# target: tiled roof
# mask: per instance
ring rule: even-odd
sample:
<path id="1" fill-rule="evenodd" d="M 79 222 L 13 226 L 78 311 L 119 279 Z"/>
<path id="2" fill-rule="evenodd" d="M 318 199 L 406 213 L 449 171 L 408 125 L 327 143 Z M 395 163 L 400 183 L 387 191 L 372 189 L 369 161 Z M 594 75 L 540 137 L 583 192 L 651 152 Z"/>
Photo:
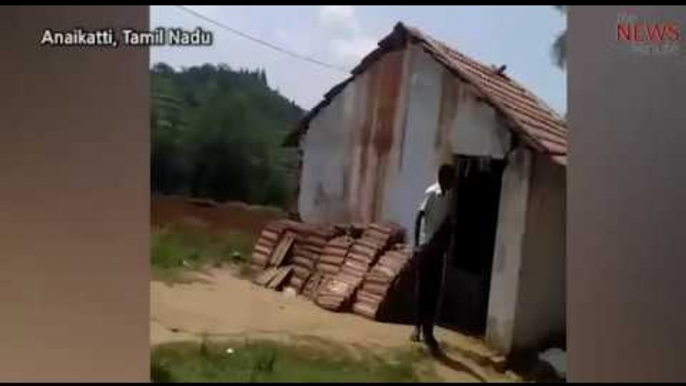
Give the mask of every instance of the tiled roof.
<path id="1" fill-rule="evenodd" d="M 449 47 L 414 28 L 398 23 L 392 32 L 378 43 L 378 48 L 365 57 L 358 66 L 353 69 L 350 77 L 330 90 L 321 102 L 308 113 L 288 138 L 286 144 L 293 145 L 297 143 L 300 137 L 307 129 L 312 118 L 336 96 L 352 80 L 388 51 L 402 47 L 409 42 L 420 46 L 430 55 L 463 81 L 473 86 L 473 90 L 479 98 L 493 106 L 506 120 L 510 128 L 528 145 L 539 152 L 550 155 L 554 161 L 566 165 L 567 153 L 567 131 L 565 121 L 546 104 L 522 86 L 504 74 L 503 70 L 493 66 L 486 66 Z"/>

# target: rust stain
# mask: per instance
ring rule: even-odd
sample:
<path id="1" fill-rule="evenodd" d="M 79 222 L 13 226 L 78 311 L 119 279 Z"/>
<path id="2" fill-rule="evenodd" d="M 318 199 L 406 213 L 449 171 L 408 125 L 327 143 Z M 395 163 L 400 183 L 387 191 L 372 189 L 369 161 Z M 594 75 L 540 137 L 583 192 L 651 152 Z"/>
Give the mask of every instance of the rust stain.
<path id="1" fill-rule="evenodd" d="M 405 49 L 403 55 L 403 67 L 402 84 L 404 84 L 407 90 L 406 101 L 404 108 L 400 130 L 399 152 L 398 165 L 398 169 L 402 170 L 404 158 L 404 151 L 407 127 L 407 122 L 409 106 L 409 96 L 411 93 L 411 82 L 410 78 L 412 75 L 411 71 L 412 49 Z"/>
<path id="2" fill-rule="evenodd" d="M 401 51 L 390 54 L 381 62 L 382 72 L 376 92 L 377 107 L 376 112 L 376 121 L 374 145 L 377 159 L 377 169 L 375 174 L 372 205 L 371 212 L 373 221 L 379 219 L 383 206 L 390 151 L 393 145 L 396 111 L 400 95 L 402 82 L 403 58 Z"/>
<path id="3" fill-rule="evenodd" d="M 363 115 L 365 99 L 365 87 L 363 87 L 362 80 L 365 77 L 360 77 L 353 85 L 354 96 L 353 111 L 351 122 L 352 126 L 350 132 L 350 140 L 348 148 L 348 164 L 346 172 L 349 178 L 350 182 L 348 186 L 348 204 L 349 218 L 353 221 L 359 221 L 359 207 L 358 203 L 359 197 L 358 193 L 359 179 L 358 169 L 359 165 L 358 153 L 359 145 L 360 129 L 364 119 Z"/>
<path id="4" fill-rule="evenodd" d="M 360 85 L 366 92 L 364 106 L 360 106 L 363 113 L 362 124 L 358 126 L 359 136 L 355 142 L 358 151 L 357 170 L 358 184 L 352 188 L 357 199 L 358 218 L 364 222 L 370 222 L 379 218 L 382 210 L 390 155 L 393 149 L 396 111 L 401 92 L 403 72 L 403 52 L 395 52 L 380 60 L 367 71 L 367 76 L 361 79 L 364 83 Z"/>
<path id="5" fill-rule="evenodd" d="M 451 74 L 443 70 L 441 82 L 441 96 L 439 110 L 439 121 L 435 136 L 434 148 L 440 152 L 442 149 L 450 139 L 450 132 L 452 124 L 456 116 L 457 112 L 458 101 L 460 97 L 459 89 L 459 85 Z"/>
<path id="6" fill-rule="evenodd" d="M 378 66 L 373 66 L 368 73 L 368 77 L 360 79 L 366 83 L 363 85 L 366 92 L 365 104 L 363 107 L 364 114 L 362 124 L 359 128 L 359 141 L 357 145 L 359 148 L 359 161 L 357 195 L 358 201 L 359 219 L 364 222 L 369 221 L 367 199 L 368 195 L 367 190 L 368 185 L 369 153 L 373 127 L 374 123 L 374 104 L 376 100 L 370 97 L 375 89 L 379 71 Z"/>
<path id="7" fill-rule="evenodd" d="M 327 203 L 328 199 L 326 195 L 323 185 L 322 181 L 318 182 L 315 191 L 314 202 L 315 206 L 321 206 Z"/>
<path id="8" fill-rule="evenodd" d="M 374 133 L 374 147 L 378 156 L 383 158 L 390 150 L 393 143 L 393 132 L 397 102 L 400 91 L 402 65 L 398 60 L 402 58 L 397 54 L 390 54 L 379 63 L 381 68 L 381 73 L 378 80 L 378 86 L 375 91 L 376 107 L 376 123 Z"/>
<path id="9" fill-rule="evenodd" d="M 349 197 L 350 187 L 350 181 L 348 169 L 344 168 L 342 170 L 342 194 L 342 198 L 343 202 L 347 201 L 348 197 Z"/>

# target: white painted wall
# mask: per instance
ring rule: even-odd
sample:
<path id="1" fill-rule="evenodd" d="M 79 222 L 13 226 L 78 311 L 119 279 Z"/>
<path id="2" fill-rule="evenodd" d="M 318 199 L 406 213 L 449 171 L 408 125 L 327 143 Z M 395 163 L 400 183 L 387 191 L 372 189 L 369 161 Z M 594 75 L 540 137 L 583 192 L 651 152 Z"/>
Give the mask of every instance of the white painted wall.
<path id="1" fill-rule="evenodd" d="M 442 162 L 452 162 L 452 154 L 485 155 L 501 158 L 509 145 L 511 135 L 508 129 L 501 125 L 493 108 L 478 101 L 462 86 L 460 81 L 420 48 L 414 45 L 405 51 L 388 53 L 352 82 L 313 119 L 303 142 L 304 150 L 299 199 L 299 211 L 305 221 L 316 223 L 347 221 L 383 220 L 398 222 L 412 235 L 417 207 L 422 200 L 425 189 L 436 180 L 437 170 Z M 359 209 L 367 206 L 371 192 L 370 184 L 373 174 L 365 176 L 359 174 L 362 152 L 359 142 L 360 128 L 367 118 L 374 121 L 376 117 L 368 116 L 375 102 L 368 87 L 373 78 L 370 74 L 371 70 L 386 60 L 392 60 L 392 55 L 402 55 L 403 67 L 402 85 L 393 125 L 393 146 L 389 155 L 384 184 L 380 218 L 365 219 Z M 441 109 L 446 109 L 446 99 L 451 104 L 453 111 L 441 121 Z M 367 193 L 360 198 L 354 193 L 361 185 Z M 374 152 L 367 152 L 367 163 L 375 163 Z"/>
<path id="2" fill-rule="evenodd" d="M 565 332 L 566 318 L 565 268 L 566 264 L 566 171 L 564 167 L 554 163 L 546 156 L 526 150 L 519 150 L 512 154 L 510 163 L 504 173 L 491 286 L 486 337 L 489 344 L 504 353 L 510 353 L 513 349 L 534 347 L 557 334 Z"/>
<path id="3" fill-rule="evenodd" d="M 526 231 L 515 322 L 514 347 L 536 346 L 555 334 L 565 333 L 566 328 L 566 269 L 566 177 L 565 168 L 554 163 L 543 155 L 535 154 L 528 205 Z"/>
<path id="4" fill-rule="evenodd" d="M 511 138 L 511 133 L 509 129 L 502 125 L 494 108 L 474 98 L 464 86 L 458 89 L 460 94 L 456 116 L 451 125 L 451 132 L 450 139 L 453 153 L 472 156 L 490 156 L 501 160 L 510 148 Z"/>
<path id="5" fill-rule="evenodd" d="M 390 220 L 398 222 L 407 230 L 409 237 L 413 234 L 415 217 L 426 188 L 436 180 L 438 166 L 442 160 L 436 154 L 433 144 L 438 125 L 438 107 L 440 102 L 441 84 L 441 67 L 420 49 L 412 46 L 409 51 L 408 90 L 405 115 L 399 137 L 405 139 L 398 146 L 398 154 L 393 181 L 389 184 L 384 201 L 384 214 Z"/>
<path id="6" fill-rule="evenodd" d="M 494 109 L 490 106 L 477 101 L 457 77 L 449 72 L 422 49 L 412 45 L 409 50 L 411 66 L 409 73 L 410 81 L 404 130 L 405 140 L 402 146 L 402 158 L 398 162 L 398 167 L 391 189 L 386 190 L 384 214 L 389 218 L 402 224 L 412 234 L 416 211 L 426 188 L 436 182 L 438 169 L 442 163 L 452 163 L 454 154 L 459 154 L 502 158 L 509 147 L 511 134 L 509 130 L 501 124 Z M 446 101 L 452 105 L 453 112 L 445 114 L 450 107 L 446 105 Z M 447 117 L 443 122 L 440 115 Z"/>
<path id="7" fill-rule="evenodd" d="M 532 159 L 532 152 L 524 148 L 520 148 L 510 154 L 510 160 L 503 174 L 499 215 L 496 236 L 488 311 L 486 339 L 489 344 L 503 353 L 508 353 L 512 346 L 514 332 L 516 307 L 525 230 L 529 192 L 529 187 Z"/>
<path id="8" fill-rule="evenodd" d="M 300 188 L 298 200 L 298 209 L 304 221 L 314 223 L 342 222 L 352 220 L 354 216 L 351 210 L 352 202 L 346 191 L 346 185 L 351 183 L 352 176 L 348 174 L 352 167 L 355 136 L 354 131 L 360 124 L 360 118 L 354 114 L 356 107 L 366 102 L 365 82 L 368 75 L 363 74 L 348 86 L 325 108 L 311 121 L 309 129 L 301 145 L 304 149 L 303 154 Z"/>

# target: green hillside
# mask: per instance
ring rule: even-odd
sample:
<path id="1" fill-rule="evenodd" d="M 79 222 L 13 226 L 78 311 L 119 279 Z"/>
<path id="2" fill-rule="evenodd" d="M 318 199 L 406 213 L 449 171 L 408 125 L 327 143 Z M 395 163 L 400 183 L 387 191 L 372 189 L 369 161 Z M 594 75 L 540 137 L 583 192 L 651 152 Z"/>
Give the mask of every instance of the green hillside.
<path id="1" fill-rule="evenodd" d="M 285 135 L 304 114 L 302 109 L 270 87 L 264 71 L 234 70 L 225 65 L 206 65 L 175 70 L 164 63 L 158 63 L 152 68 L 151 142 L 151 188 L 154 193 L 177 194 L 214 199 L 218 201 L 237 200 L 257 204 L 283 205 L 294 181 L 289 180 L 285 168 L 295 154 L 280 146 Z"/>

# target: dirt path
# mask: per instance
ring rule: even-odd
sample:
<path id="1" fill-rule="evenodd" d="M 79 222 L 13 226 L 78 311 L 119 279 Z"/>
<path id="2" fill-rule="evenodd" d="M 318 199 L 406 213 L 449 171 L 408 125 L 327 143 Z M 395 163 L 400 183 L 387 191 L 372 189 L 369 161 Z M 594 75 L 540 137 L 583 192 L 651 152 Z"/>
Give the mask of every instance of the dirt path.
<path id="1" fill-rule="evenodd" d="M 407 326 L 373 322 L 352 314 L 330 312 L 321 309 L 309 301 L 300 297 L 287 297 L 284 293 L 268 290 L 236 277 L 229 270 L 212 270 L 204 281 L 192 284 L 171 286 L 158 282 L 151 282 L 151 343 L 155 344 L 178 340 L 196 339 L 204 334 L 223 337 L 306 336 L 322 338 L 352 345 L 363 345 L 367 347 L 392 348 L 410 345 L 408 338 L 411 328 Z M 435 362 L 435 372 L 443 379 L 453 381 L 506 381 L 515 379 L 479 365 L 479 359 L 493 354 L 478 341 L 440 328 L 436 335 L 443 344 L 451 360 L 445 363 Z"/>

